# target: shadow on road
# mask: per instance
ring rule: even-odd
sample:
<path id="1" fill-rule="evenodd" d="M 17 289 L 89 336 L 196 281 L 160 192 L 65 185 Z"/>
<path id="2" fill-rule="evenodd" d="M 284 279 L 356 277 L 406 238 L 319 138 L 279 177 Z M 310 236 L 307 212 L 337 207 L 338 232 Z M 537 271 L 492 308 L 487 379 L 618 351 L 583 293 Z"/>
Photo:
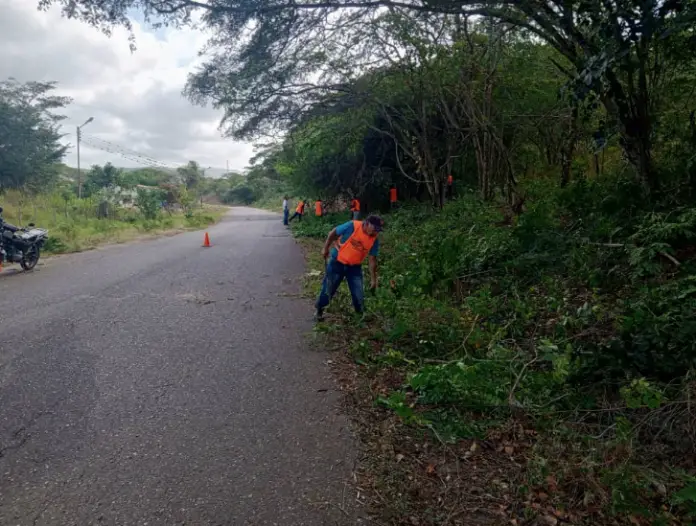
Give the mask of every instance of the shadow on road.
<path id="1" fill-rule="evenodd" d="M 5 269 L 0 272 L 0 279 L 4 279 L 16 276 L 21 274 L 25 274 L 23 270 L 12 268 L 8 268 L 10 269 Z"/>

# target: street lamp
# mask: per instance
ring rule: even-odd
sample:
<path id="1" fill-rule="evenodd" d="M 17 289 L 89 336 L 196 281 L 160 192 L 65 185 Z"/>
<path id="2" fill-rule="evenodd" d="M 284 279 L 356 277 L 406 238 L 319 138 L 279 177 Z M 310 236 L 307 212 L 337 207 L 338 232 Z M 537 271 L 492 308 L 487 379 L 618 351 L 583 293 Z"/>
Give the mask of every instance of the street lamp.
<path id="1" fill-rule="evenodd" d="M 81 179 L 80 156 L 80 148 L 81 128 L 85 126 L 93 121 L 93 117 L 89 117 L 81 126 L 77 126 L 76 131 L 77 129 L 77 164 L 78 194 L 78 198 L 82 198 L 82 183 Z"/>

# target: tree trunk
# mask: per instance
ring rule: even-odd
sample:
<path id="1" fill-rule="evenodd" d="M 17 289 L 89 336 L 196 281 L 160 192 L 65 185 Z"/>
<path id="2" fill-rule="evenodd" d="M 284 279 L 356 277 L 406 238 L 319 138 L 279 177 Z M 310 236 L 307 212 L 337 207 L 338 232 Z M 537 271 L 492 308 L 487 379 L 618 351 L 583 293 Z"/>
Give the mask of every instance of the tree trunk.
<path id="1" fill-rule="evenodd" d="M 655 176 L 652 164 L 651 147 L 651 143 L 650 138 L 643 133 L 636 133 L 636 129 L 625 128 L 622 132 L 622 138 L 621 142 L 627 157 L 629 161 L 636 171 L 643 187 L 648 193 L 654 190 L 656 186 Z"/>
<path id="2" fill-rule="evenodd" d="M 561 178 L 560 184 L 563 189 L 570 181 L 572 164 L 577 138 L 578 106 L 574 105 L 571 113 L 569 131 L 564 144 L 562 155 Z"/>
<path id="3" fill-rule="evenodd" d="M 570 158 L 564 151 L 562 159 L 562 164 L 561 177 L 560 184 L 561 188 L 565 188 L 569 182 L 570 178 L 571 164 Z"/>
<path id="4" fill-rule="evenodd" d="M 607 72 L 607 77 L 613 97 L 603 97 L 603 103 L 608 112 L 615 115 L 619 119 L 621 138 L 620 142 L 628 160 L 635 170 L 639 180 L 644 188 L 648 193 L 655 189 L 657 184 L 652 164 L 651 145 L 652 120 L 650 113 L 647 87 L 643 86 L 646 82 L 641 76 L 640 88 L 637 93 L 629 81 L 629 94 L 625 90 L 615 75 L 611 72 Z"/>

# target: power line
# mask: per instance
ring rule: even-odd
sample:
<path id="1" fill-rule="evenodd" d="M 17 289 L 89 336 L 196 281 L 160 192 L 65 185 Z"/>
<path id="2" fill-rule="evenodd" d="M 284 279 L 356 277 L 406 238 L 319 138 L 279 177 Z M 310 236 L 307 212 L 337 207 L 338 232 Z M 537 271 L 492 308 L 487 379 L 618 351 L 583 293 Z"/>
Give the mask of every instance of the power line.
<path id="1" fill-rule="evenodd" d="M 110 141 L 88 134 L 82 133 L 80 137 L 81 141 L 93 148 L 119 156 L 123 158 L 148 167 L 159 169 L 172 170 L 176 170 L 179 166 L 156 159 L 148 155 Z M 215 170 L 220 170 L 224 172 L 229 172 L 229 167 L 226 171 L 224 168 L 215 168 Z"/>
<path id="2" fill-rule="evenodd" d="M 175 170 L 176 167 L 168 163 L 156 159 L 131 149 L 109 141 L 87 134 L 82 134 L 81 139 L 84 143 L 96 149 L 117 155 L 142 165 L 154 168 Z"/>
<path id="3" fill-rule="evenodd" d="M 87 141 L 85 141 L 85 144 L 99 150 L 118 155 L 123 158 L 144 166 L 158 169 L 167 168 L 160 165 L 151 163 L 143 160 L 142 158 L 127 155 L 107 148 L 103 148 Z"/>
<path id="4" fill-rule="evenodd" d="M 139 164 L 145 165 L 150 167 L 154 167 L 158 165 L 156 165 L 143 159 L 143 158 L 132 156 L 108 147 L 94 143 L 90 140 L 83 140 L 84 143 L 89 146 L 96 149 L 110 153 L 118 155 L 124 158 L 135 162 Z"/>
<path id="5" fill-rule="evenodd" d="M 116 145 L 109 144 L 97 141 L 91 138 L 89 138 L 83 141 L 88 145 L 94 148 L 114 154 L 118 155 L 124 158 L 138 163 L 144 165 L 157 168 L 174 169 L 175 167 L 163 162 L 148 157 L 127 149 L 121 148 Z"/>
<path id="6" fill-rule="evenodd" d="M 94 141 L 103 146 L 118 151 L 127 155 L 134 156 L 142 159 L 148 162 L 155 164 L 167 165 L 168 164 L 157 160 L 149 156 L 110 141 L 86 134 L 85 133 L 87 139 Z"/>

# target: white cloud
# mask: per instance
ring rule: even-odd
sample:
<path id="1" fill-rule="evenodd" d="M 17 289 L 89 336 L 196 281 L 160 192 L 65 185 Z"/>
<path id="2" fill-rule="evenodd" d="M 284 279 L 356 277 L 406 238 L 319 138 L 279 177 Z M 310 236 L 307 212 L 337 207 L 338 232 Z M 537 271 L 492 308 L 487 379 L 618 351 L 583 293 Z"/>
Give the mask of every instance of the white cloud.
<path id="1" fill-rule="evenodd" d="M 134 21 L 137 50 L 131 54 L 126 31 L 118 28 L 110 38 L 81 22 L 62 18 L 57 8 L 43 13 L 36 9 L 37 0 L 0 0 L 0 79 L 14 77 L 21 81 L 58 81 L 61 94 L 73 97 L 73 103 L 67 108 L 65 125 L 66 141 L 75 144 L 75 127 L 91 116 L 95 120 L 83 129 L 84 133 L 106 140 L 169 164 L 178 165 L 192 159 L 204 166 L 223 169 L 228 160 L 232 169 L 244 168 L 253 152 L 251 145 L 221 138 L 217 127 L 220 114 L 214 110 L 191 105 L 181 94 L 187 75 L 199 62 L 198 52 L 208 38 L 202 31 L 190 29 L 183 30 L 167 29 L 154 32 Z M 138 166 L 135 162 L 84 145 L 81 149 L 82 166 L 110 161 L 121 166 Z M 73 147 L 66 158 L 67 164 L 76 165 L 76 153 Z"/>

